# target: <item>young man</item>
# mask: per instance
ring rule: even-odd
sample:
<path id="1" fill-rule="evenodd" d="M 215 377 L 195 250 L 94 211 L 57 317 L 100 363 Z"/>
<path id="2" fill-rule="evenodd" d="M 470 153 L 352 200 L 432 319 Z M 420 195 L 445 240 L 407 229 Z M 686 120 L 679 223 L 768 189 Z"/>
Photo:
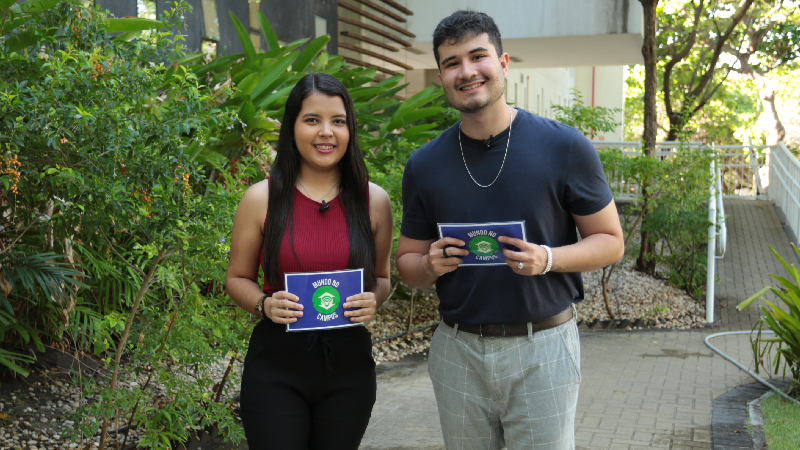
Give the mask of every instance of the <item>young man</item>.
<path id="1" fill-rule="evenodd" d="M 504 87 L 510 56 L 502 51 L 499 29 L 488 15 L 471 11 L 459 11 L 441 21 L 434 32 L 433 44 L 441 81 L 450 104 L 461 112 L 462 121 L 411 155 L 405 170 L 403 182 L 403 218 L 396 263 L 403 281 L 419 289 L 436 283 L 442 320 L 431 345 L 429 371 L 438 405 L 447 450 L 474 449 L 570 449 L 574 448 L 574 421 L 580 375 L 580 350 L 572 305 L 584 298 L 580 272 L 599 268 L 619 260 L 623 254 L 623 236 L 616 209 L 595 148 L 576 130 L 505 104 Z M 450 237 L 439 238 L 437 223 L 486 223 L 524 220 L 527 241 L 500 235 L 498 240 L 521 251 L 503 250 L 506 265 L 458 267 L 469 252 L 464 241 Z"/>

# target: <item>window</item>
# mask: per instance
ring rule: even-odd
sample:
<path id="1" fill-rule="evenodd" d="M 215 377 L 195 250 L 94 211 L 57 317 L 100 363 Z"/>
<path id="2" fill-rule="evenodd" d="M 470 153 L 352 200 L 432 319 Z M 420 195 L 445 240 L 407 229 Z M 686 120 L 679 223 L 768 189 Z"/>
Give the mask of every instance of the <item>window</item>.
<path id="1" fill-rule="evenodd" d="M 204 38 L 218 42 L 220 38 L 219 29 L 219 23 L 215 0 L 202 0 L 201 6 L 203 16 L 204 28 Z"/>
<path id="2" fill-rule="evenodd" d="M 218 44 L 220 38 L 219 29 L 219 22 L 217 14 L 216 4 L 215 0 L 202 0 L 201 7 L 204 26 L 201 50 L 206 56 L 206 60 L 216 57 Z"/>
<path id="3" fill-rule="evenodd" d="M 329 34 L 328 29 L 327 20 L 324 18 L 319 16 L 315 16 L 315 37 L 317 37 Z M 325 51 L 328 51 L 328 47 L 326 44 Z"/>
<path id="4" fill-rule="evenodd" d="M 156 20 L 157 18 L 156 2 L 153 0 L 137 0 L 137 16 L 140 18 L 144 18 Z"/>

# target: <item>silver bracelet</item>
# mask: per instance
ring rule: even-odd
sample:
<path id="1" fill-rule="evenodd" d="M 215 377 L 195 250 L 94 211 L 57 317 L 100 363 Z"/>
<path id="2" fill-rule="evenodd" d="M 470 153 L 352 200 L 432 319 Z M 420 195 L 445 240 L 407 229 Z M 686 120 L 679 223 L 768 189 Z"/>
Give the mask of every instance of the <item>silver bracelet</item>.
<path id="1" fill-rule="evenodd" d="M 540 273 L 537 275 L 543 275 L 547 273 L 551 270 L 553 261 L 552 251 L 550 247 L 546 245 L 541 245 L 539 246 L 543 248 L 546 250 L 547 254 L 547 263 L 545 269 Z"/>

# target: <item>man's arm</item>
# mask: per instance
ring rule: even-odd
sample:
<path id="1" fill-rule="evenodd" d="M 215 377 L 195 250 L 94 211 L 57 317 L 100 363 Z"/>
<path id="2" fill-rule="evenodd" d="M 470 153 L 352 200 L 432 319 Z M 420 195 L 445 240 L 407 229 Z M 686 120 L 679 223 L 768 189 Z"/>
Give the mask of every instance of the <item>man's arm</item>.
<path id="1" fill-rule="evenodd" d="M 613 199 L 608 205 L 596 213 L 584 216 L 572 214 L 582 238 L 578 243 L 552 249 L 552 266 L 550 270 L 556 272 L 581 272 L 593 270 L 606 266 L 620 260 L 624 254 L 624 245 L 623 234 L 615 204 Z M 522 252 L 514 252 L 507 249 L 503 250 L 508 265 L 517 273 L 524 275 L 537 275 L 544 271 L 547 263 L 547 251 L 539 245 L 512 238 L 501 236 L 499 240 L 522 249 Z M 523 269 L 518 268 L 519 262 L 523 262 Z"/>
<path id="2" fill-rule="evenodd" d="M 442 275 L 456 270 L 463 260 L 460 256 L 469 255 L 469 250 L 452 247 L 447 248 L 447 258 L 444 257 L 444 253 L 442 249 L 449 245 L 464 247 L 465 243 L 459 239 L 451 238 L 445 238 L 438 240 L 415 240 L 401 235 L 398 242 L 396 257 L 397 268 L 403 282 L 414 288 L 426 288 L 432 285 Z"/>

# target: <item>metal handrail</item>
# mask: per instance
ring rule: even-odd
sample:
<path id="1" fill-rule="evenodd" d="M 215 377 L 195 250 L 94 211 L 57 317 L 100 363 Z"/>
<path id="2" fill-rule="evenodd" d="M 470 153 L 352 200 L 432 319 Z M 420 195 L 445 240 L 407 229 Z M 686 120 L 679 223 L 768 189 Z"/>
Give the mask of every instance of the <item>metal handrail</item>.
<path id="1" fill-rule="evenodd" d="M 715 276 L 717 229 L 717 209 L 716 205 L 718 196 L 716 191 L 717 187 L 716 180 L 713 180 L 709 189 L 708 214 L 708 219 L 711 224 L 708 229 L 707 273 L 706 292 L 706 323 L 713 323 L 714 318 Z M 717 169 L 713 159 L 710 164 L 710 173 L 716 178 Z"/>
<path id="2" fill-rule="evenodd" d="M 722 191 L 721 173 L 719 165 L 716 165 L 715 170 L 715 178 L 714 182 L 716 186 L 717 204 L 718 204 L 717 213 L 717 219 L 718 229 L 717 233 L 718 243 L 718 251 L 716 255 L 717 260 L 723 258 L 726 252 L 727 236 L 726 216 L 725 215 Z"/>

